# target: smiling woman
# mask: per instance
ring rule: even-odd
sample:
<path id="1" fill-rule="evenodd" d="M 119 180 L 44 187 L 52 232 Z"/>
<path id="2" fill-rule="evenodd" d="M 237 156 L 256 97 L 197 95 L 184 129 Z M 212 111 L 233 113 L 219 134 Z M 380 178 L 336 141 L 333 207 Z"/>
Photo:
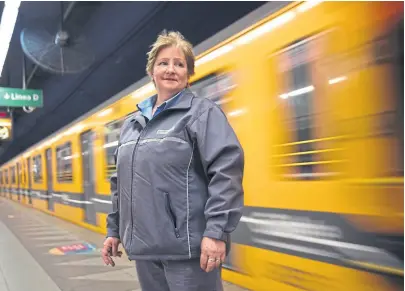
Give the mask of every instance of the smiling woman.
<path id="1" fill-rule="evenodd" d="M 242 182 L 244 163 L 243 150 L 225 115 L 217 104 L 206 98 L 197 98 L 188 88 L 188 80 L 194 73 L 194 56 L 190 45 L 179 32 L 165 32 L 158 37 L 149 54 L 147 70 L 158 93 L 138 104 L 138 111 L 125 120 L 121 128 L 116 154 L 117 172 L 111 176 L 113 210 L 107 217 L 107 238 L 104 244 L 103 255 L 104 263 L 114 265 L 112 257 L 120 254 L 116 251 L 121 241 L 130 260 L 137 260 L 136 266 L 139 280 L 143 290 L 157 291 L 164 290 L 223 290 L 221 278 L 221 265 L 229 248 L 229 235 L 236 227 L 242 214 L 243 194 Z"/>
<path id="2" fill-rule="evenodd" d="M 154 109 L 175 94 L 185 88 L 188 84 L 188 79 L 194 75 L 194 64 L 195 60 L 191 44 L 186 41 L 180 33 L 170 32 L 169 33 L 163 32 L 158 38 L 148 55 L 148 61 L 146 69 L 147 73 L 151 78 L 155 86 L 160 93 Z"/>
<path id="3" fill-rule="evenodd" d="M 222 270 L 223 279 L 252 290 L 257 290 L 368 291 L 372 290 L 393 291 L 403 290 L 403 233 L 404 229 L 403 130 L 404 121 L 403 64 L 403 2 L 347 2 L 315 1 L 293 2 L 281 10 L 274 11 L 271 0 L 259 12 L 266 17 L 248 16 L 245 22 L 253 25 L 242 31 L 233 25 L 225 30 L 233 37 L 224 38 L 222 32 L 193 50 L 204 52 L 196 58 L 195 75 L 179 86 L 185 68 L 180 64 L 185 60 L 187 76 L 192 76 L 194 59 L 185 48 L 172 40 L 180 35 L 165 33 L 157 38 L 163 46 L 153 45 L 149 56 L 148 77 L 129 87 L 98 108 L 40 142 L 0 167 L 0 194 L 16 201 L 19 196 L 36 208 L 109 235 L 103 254 L 107 263 L 112 263 L 111 255 L 118 255 L 117 243 L 121 242 L 131 260 L 136 260 L 142 282 L 146 272 L 151 269 L 159 273 L 154 281 L 143 290 L 184 290 L 175 283 L 196 282 L 202 291 L 217 289 L 201 285 L 216 282 L 218 269 L 205 273 L 215 266 L 222 250 L 220 242 L 216 252 L 208 253 L 207 238 L 225 240 L 227 254 Z M 243 182 L 244 196 L 243 215 L 239 223 L 241 183 L 234 172 L 229 173 L 230 167 L 240 174 L 242 154 L 221 111 L 225 113 L 243 147 L 246 163 Z M 174 281 L 172 271 L 165 273 L 165 268 L 172 270 L 189 269 L 193 273 Z M 19 164 L 27 174 L 28 186 L 20 177 Z M 153 113 L 157 100 L 163 101 Z M 108 212 L 108 228 L 104 223 Z"/>
<path id="4" fill-rule="evenodd" d="M 188 79 L 188 74 L 186 64 L 186 59 L 181 49 L 173 46 L 163 48 L 159 53 L 153 69 L 151 76 L 156 87 L 159 92 L 162 92 L 159 97 L 155 105 L 155 108 L 161 104 L 166 100 L 181 90 L 186 87 Z"/>

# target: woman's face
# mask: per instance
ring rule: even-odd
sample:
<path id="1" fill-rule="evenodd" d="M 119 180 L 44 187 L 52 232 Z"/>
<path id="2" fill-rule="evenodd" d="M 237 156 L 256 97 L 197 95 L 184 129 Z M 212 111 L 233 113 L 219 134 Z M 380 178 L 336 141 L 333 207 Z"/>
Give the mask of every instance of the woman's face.
<path id="1" fill-rule="evenodd" d="M 157 88 L 158 92 L 170 94 L 174 94 L 184 89 L 187 85 L 188 78 L 187 65 L 186 61 L 185 56 L 181 49 L 173 46 L 172 46 L 161 49 L 157 56 L 156 61 L 154 65 L 153 72 L 153 79 Z"/>

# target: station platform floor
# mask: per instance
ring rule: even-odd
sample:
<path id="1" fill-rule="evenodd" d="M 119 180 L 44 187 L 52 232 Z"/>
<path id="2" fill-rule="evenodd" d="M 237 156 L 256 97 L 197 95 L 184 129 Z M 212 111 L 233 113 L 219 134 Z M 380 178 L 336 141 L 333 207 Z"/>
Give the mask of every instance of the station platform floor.
<path id="1" fill-rule="evenodd" d="M 104 240 L 104 236 L 60 219 L 1 197 L 0 198 L 0 291 L 104 291 L 141 291 L 137 277 L 134 262 L 129 261 L 125 256 L 115 259 L 116 267 L 105 266 L 101 258 L 100 249 Z M 247 291 L 247 290 L 224 281 L 224 290 L 229 291 Z"/>

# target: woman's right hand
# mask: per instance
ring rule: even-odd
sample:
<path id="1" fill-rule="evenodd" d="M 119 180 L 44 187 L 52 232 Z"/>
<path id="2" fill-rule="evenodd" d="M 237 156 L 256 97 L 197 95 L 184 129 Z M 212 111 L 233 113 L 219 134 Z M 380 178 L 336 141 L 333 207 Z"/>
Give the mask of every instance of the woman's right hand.
<path id="1" fill-rule="evenodd" d="M 120 243 L 120 239 L 113 237 L 109 237 L 104 241 L 104 245 L 102 251 L 102 256 L 103 260 L 106 265 L 111 265 L 113 268 L 115 265 L 115 263 L 111 257 L 121 257 L 122 253 L 121 251 L 118 251 L 118 247 Z"/>

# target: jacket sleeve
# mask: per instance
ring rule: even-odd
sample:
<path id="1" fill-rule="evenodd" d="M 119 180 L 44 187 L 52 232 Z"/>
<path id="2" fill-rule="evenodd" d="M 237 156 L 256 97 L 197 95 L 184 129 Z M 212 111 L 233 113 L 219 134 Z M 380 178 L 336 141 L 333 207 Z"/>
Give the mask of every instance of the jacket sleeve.
<path id="1" fill-rule="evenodd" d="M 109 213 L 107 217 L 107 237 L 114 237 L 119 238 L 119 198 L 117 180 L 117 172 L 114 172 L 110 179 L 111 198 L 112 200 L 112 212 Z M 117 161 L 117 155 L 119 146 L 118 146 L 114 154 L 115 164 Z"/>
<path id="2" fill-rule="evenodd" d="M 233 129 L 230 125 L 225 115 L 216 104 L 202 114 L 192 125 L 192 129 L 196 137 L 198 150 L 200 155 L 201 162 L 208 180 L 208 198 L 205 208 L 206 228 L 203 236 L 227 241 L 229 233 L 234 231 L 242 215 L 244 193 L 242 184 L 244 167 L 244 153 L 241 145 Z"/>

